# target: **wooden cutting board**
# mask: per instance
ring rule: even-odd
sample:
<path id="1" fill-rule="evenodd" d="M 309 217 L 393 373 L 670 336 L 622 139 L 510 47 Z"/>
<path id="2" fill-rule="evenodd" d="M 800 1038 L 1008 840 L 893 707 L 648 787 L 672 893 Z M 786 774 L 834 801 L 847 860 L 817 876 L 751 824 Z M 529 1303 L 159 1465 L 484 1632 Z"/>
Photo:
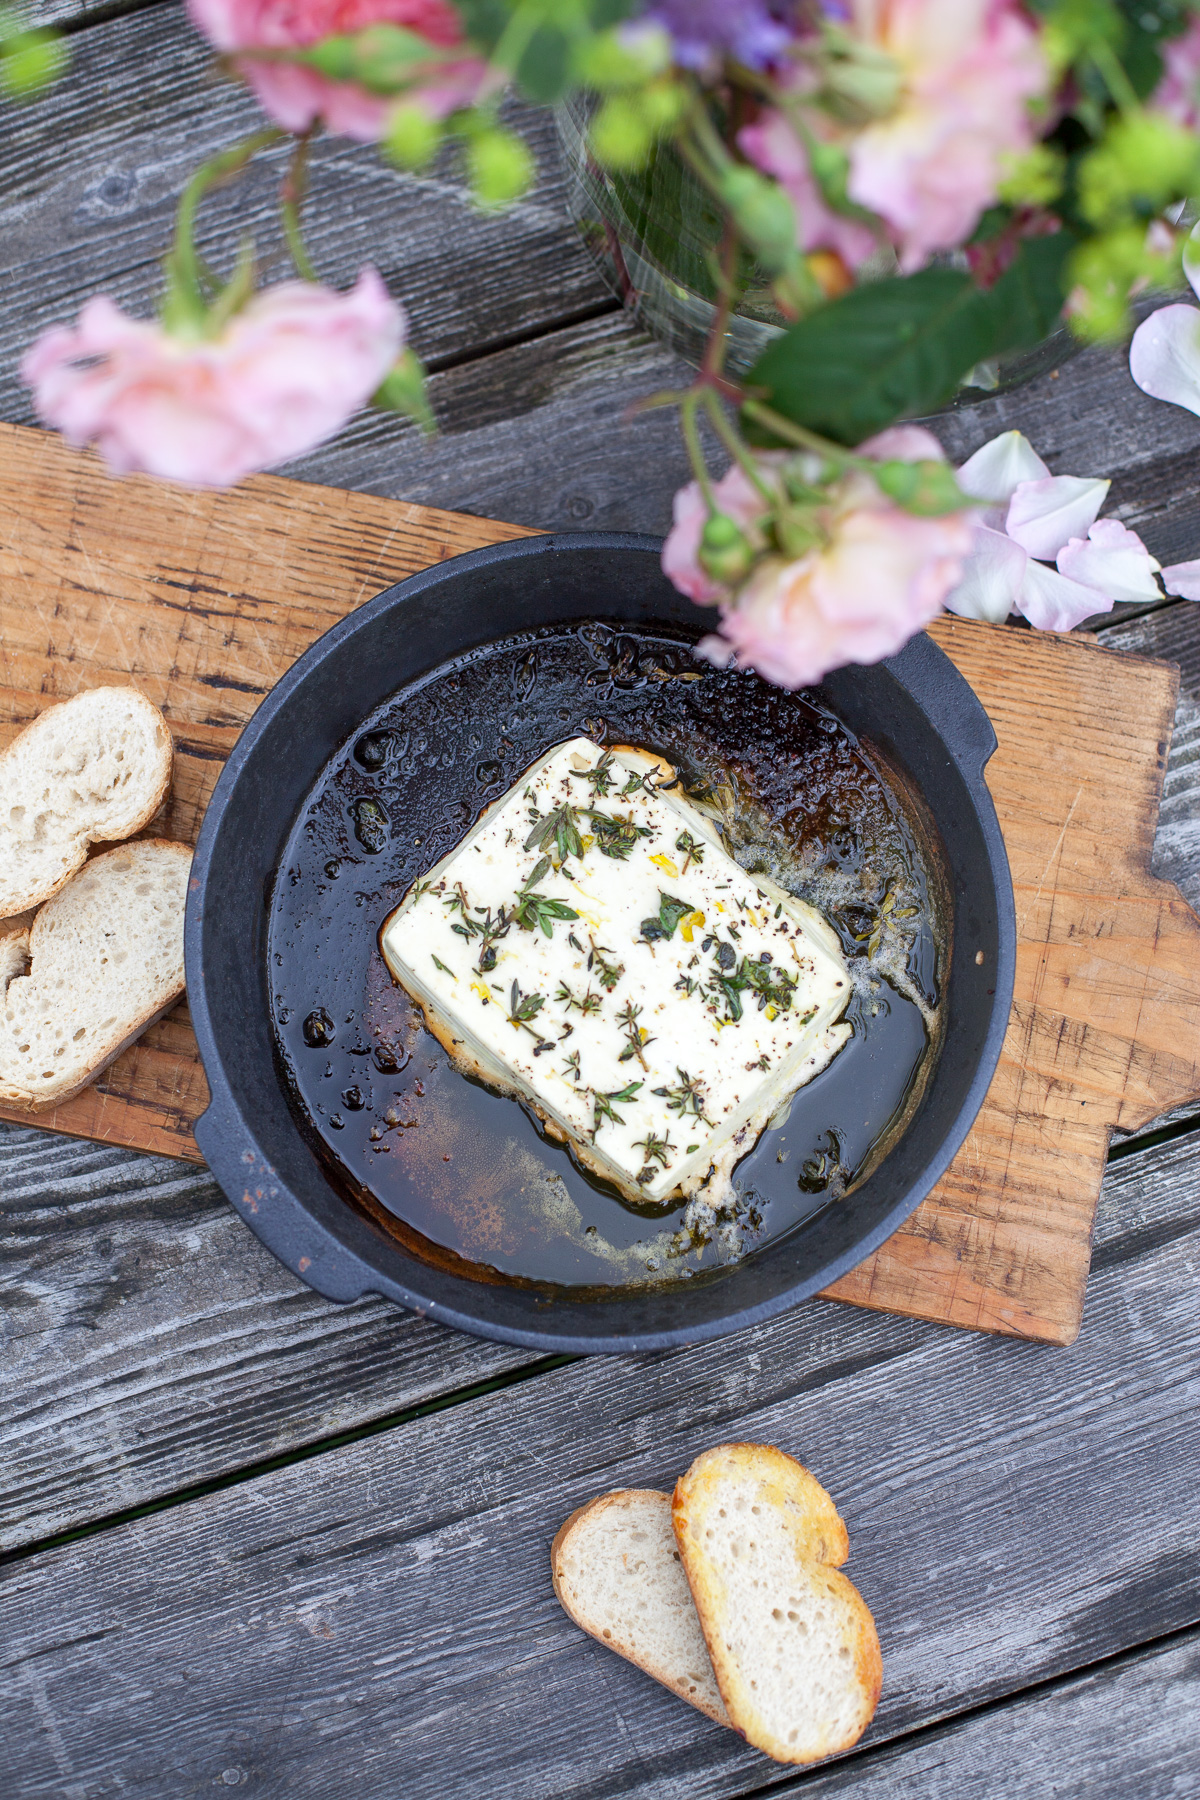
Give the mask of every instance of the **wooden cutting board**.
<path id="1" fill-rule="evenodd" d="M 1200 921 L 1173 887 L 1148 873 L 1177 689 L 1175 667 L 1102 649 L 1089 639 L 983 626 L 946 617 L 931 632 L 985 702 L 1000 742 L 987 771 L 1013 868 L 1019 938 L 1015 1000 L 1001 1063 L 978 1121 L 945 1178 L 893 1239 L 827 1292 L 856 1304 L 981 1329 L 1069 1344 L 1080 1326 L 1093 1220 L 1111 1128 L 1132 1130 L 1200 1093 Z M 0 745 L 47 704 L 101 683 L 132 681 L 164 710 L 178 747 L 174 793 L 155 831 L 192 842 L 223 761 L 261 698 L 320 633 L 378 590 L 430 564 L 485 544 L 526 535 L 521 528 L 368 496 L 261 476 L 231 493 L 194 492 L 106 476 L 99 461 L 39 432 L 0 425 Z M 191 1127 L 208 1098 L 185 1005 L 180 1006 L 76 1100 L 35 1118 L 48 1128 L 199 1161 Z"/>

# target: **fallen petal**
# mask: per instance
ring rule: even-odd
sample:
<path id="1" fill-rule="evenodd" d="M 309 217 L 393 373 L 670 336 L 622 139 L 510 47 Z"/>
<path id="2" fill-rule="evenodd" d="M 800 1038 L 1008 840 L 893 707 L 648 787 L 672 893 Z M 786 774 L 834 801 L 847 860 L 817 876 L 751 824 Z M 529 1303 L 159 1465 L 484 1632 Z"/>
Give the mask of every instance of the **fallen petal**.
<path id="1" fill-rule="evenodd" d="M 1200 601 L 1200 560 L 1193 560 L 1165 567 L 1162 571 L 1163 581 L 1167 593 L 1193 601 Z"/>
<path id="2" fill-rule="evenodd" d="M 1020 482 L 1012 495 L 1006 520 L 1006 530 L 1033 558 L 1052 560 L 1071 538 L 1085 535 L 1095 520 L 1111 485 L 1110 481 L 1065 476 Z"/>
<path id="3" fill-rule="evenodd" d="M 1111 610 L 1112 601 L 1106 601 L 1096 589 L 1072 580 L 1032 558 L 1028 562 L 1017 608 L 1034 627 L 1044 630 L 1068 631 L 1088 617 Z"/>
<path id="4" fill-rule="evenodd" d="M 1200 309 L 1186 304 L 1176 304 L 1160 308 L 1138 327 L 1131 342 L 1129 363 L 1132 379 L 1147 394 L 1200 414 Z"/>
<path id="5" fill-rule="evenodd" d="M 1010 501 L 1017 486 L 1024 482 L 1035 481 L 1048 476 L 1050 471 L 1023 434 L 1011 429 L 986 443 L 958 470 L 958 484 L 967 494 L 993 504 L 1002 504 Z"/>
<path id="6" fill-rule="evenodd" d="M 1058 554 L 1057 566 L 1060 573 L 1097 591 L 1111 602 L 1129 602 L 1161 599 L 1160 591 L 1154 576 L 1159 566 L 1137 535 L 1115 520 L 1098 520 L 1091 528 L 1086 539 L 1072 538 Z"/>
<path id="7" fill-rule="evenodd" d="M 1017 606 L 1029 558 L 1021 546 L 1000 532 L 982 526 L 977 529 L 972 550 L 964 562 L 962 579 L 945 600 L 946 608 L 961 616 L 996 623 L 1002 623 Z"/>

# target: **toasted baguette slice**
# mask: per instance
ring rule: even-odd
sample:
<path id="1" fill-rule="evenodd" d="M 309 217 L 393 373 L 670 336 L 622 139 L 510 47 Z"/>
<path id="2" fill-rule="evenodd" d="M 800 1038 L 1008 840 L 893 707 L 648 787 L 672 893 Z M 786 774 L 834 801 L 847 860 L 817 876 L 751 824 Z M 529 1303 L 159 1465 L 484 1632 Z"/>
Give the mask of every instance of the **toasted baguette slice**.
<path id="1" fill-rule="evenodd" d="M 873 1617 L 854 1585 L 836 1569 L 848 1553 L 847 1534 L 828 1494 L 809 1472 L 777 1448 L 735 1443 L 703 1452 L 676 1485 L 673 1502 L 674 1531 L 729 1720 L 757 1747 L 781 1762 L 804 1763 L 847 1749 L 857 1741 L 871 1719 L 881 1691 L 882 1663 Z"/>
<path id="2" fill-rule="evenodd" d="M 30 1108 L 60 1103 L 81 1090 L 184 992 L 183 925 L 191 851 L 187 846 L 163 840 L 139 840 L 98 855 L 38 912 L 28 933 L 29 972 L 9 980 L 0 1005 L 0 1100 Z"/>
<path id="3" fill-rule="evenodd" d="M 0 755 L 0 919 L 41 904 L 58 892 L 84 863 L 91 843 L 124 840 L 142 829 L 160 808 L 170 787 L 173 741 L 160 711 L 132 687 L 110 687 L 91 690 L 44 711 Z"/>
<path id="4" fill-rule="evenodd" d="M 554 1590 L 565 1611 L 580 1627 L 722 1725 L 729 1724 L 683 1571 L 672 1525 L 670 1496 L 654 1490 L 623 1490 L 601 1496 L 571 1515 L 556 1535 L 551 1552 Z"/>

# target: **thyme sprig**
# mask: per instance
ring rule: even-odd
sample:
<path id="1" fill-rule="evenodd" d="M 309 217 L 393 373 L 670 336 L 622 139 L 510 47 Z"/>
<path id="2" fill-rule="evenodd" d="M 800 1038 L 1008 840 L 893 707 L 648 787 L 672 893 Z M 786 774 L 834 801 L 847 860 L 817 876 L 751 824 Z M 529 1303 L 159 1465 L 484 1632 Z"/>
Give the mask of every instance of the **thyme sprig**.
<path id="1" fill-rule="evenodd" d="M 691 833 L 685 830 L 680 835 L 675 842 L 675 848 L 685 853 L 685 858 L 681 870 L 681 875 L 685 875 L 689 866 L 693 861 L 698 865 L 702 864 L 704 855 L 705 845 L 701 841 L 694 838 Z"/>
<path id="2" fill-rule="evenodd" d="M 623 1125 L 625 1119 L 615 1111 L 615 1105 L 632 1101 L 643 1084 L 640 1080 L 629 1083 L 622 1089 L 605 1093 L 601 1092 L 593 1092 L 594 1111 L 591 1135 L 593 1142 L 601 1125 L 607 1119 L 618 1125 Z"/>
<path id="3" fill-rule="evenodd" d="M 624 963 L 616 963 L 606 960 L 614 954 L 608 947 L 596 945 L 594 939 L 589 935 L 590 949 L 587 962 L 587 969 L 590 974 L 594 970 L 602 986 L 609 992 L 613 990 L 624 972 Z"/>
<path id="4" fill-rule="evenodd" d="M 564 980 L 560 985 L 554 996 L 555 1001 L 564 1004 L 568 1011 L 577 1010 L 585 1017 L 600 1011 L 604 1002 L 600 995 L 587 988 L 582 997 L 578 999 Z"/>
<path id="5" fill-rule="evenodd" d="M 707 1118 L 704 1108 L 707 1103 L 703 1081 L 691 1078 L 683 1068 L 676 1067 L 680 1085 L 673 1087 L 663 1087 L 652 1090 L 655 1095 L 666 1099 L 669 1109 L 684 1118 L 692 1115 L 712 1128 L 714 1122 Z"/>
<path id="6" fill-rule="evenodd" d="M 587 808 L 587 815 L 593 827 L 597 846 L 603 856 L 625 861 L 640 838 L 652 835 L 651 828 L 637 825 L 630 816 L 609 815 L 594 808 Z"/>
<path id="7" fill-rule="evenodd" d="M 535 848 L 540 852 L 550 851 L 553 846 L 557 861 L 561 864 L 569 855 L 581 860 L 584 852 L 579 826 L 579 817 L 577 809 L 565 802 L 544 816 L 535 815 L 532 829 L 524 844 L 524 850 L 529 851 Z"/>
<path id="8" fill-rule="evenodd" d="M 533 892 L 550 871 L 551 863 L 548 856 L 542 856 L 517 895 L 512 919 L 521 929 L 533 931 L 540 927 L 546 937 L 552 938 L 554 921 L 578 919 L 579 913 L 563 901 Z"/>
<path id="9" fill-rule="evenodd" d="M 612 774 L 613 758 L 610 752 L 605 751 L 597 764 L 588 770 L 571 770 L 572 775 L 588 782 L 591 786 L 595 798 L 604 798 L 614 785 L 614 778 Z"/>
<path id="10" fill-rule="evenodd" d="M 645 1046 L 655 1041 L 644 1029 L 638 1026 L 637 1021 L 644 1008 L 634 1004 L 630 998 L 618 1016 L 618 1020 L 621 1025 L 627 1040 L 625 1048 L 620 1052 L 619 1061 L 624 1062 L 636 1057 L 645 1071 L 649 1070 L 643 1054 Z"/>

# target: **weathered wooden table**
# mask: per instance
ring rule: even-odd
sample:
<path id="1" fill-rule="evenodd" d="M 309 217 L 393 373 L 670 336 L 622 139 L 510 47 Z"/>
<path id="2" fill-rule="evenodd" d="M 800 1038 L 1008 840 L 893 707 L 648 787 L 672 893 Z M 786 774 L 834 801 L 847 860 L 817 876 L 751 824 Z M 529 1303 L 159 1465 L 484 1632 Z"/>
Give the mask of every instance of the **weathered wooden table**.
<path id="1" fill-rule="evenodd" d="M 724 1796 L 790 1792 L 939 1797 L 1200 1795 L 1200 1382 L 1196 1317 L 1200 1240 L 1200 1111 L 1112 1147 L 1082 1335 L 1067 1351 L 969 1334 L 815 1301 L 743 1336 L 665 1357 L 570 1362 L 470 1340 L 371 1300 L 341 1309 L 316 1298 L 258 1246 L 202 1171 L 0 1125 L 4 1356 L 0 1372 L 0 1795 L 6 1800 L 171 1799 L 227 1787 L 290 1798 Z M 430 360 L 441 435 L 427 447 L 412 428 L 372 415 L 289 473 L 545 527 L 664 528 L 684 464 L 666 416 L 621 423 L 628 401 L 679 376 L 679 366 L 618 312 L 567 223 L 550 120 L 517 113 L 541 161 L 537 191 L 503 220 L 475 215 L 452 168 L 420 183 L 386 171 L 369 148 L 319 147 L 310 214 L 314 259 L 339 284 L 370 258 L 410 306 L 415 344 Z M 877 1720 L 854 1756 L 806 1775 L 776 1767 L 575 1632 L 548 1583 L 548 1541 L 568 1510 L 610 1485 L 667 1485 L 703 1445 L 736 1437 L 778 1441 L 809 1462 L 835 1495 L 851 1532 L 851 1570 L 879 1620 L 886 1679 Z M 253 124 L 255 111 L 235 89 L 209 82 L 207 53 L 175 5 L 45 0 L 40 12 L 71 24 L 74 70 L 55 95 L 4 119 L 0 415 L 31 421 L 14 364 L 33 333 L 102 288 L 143 310 L 154 293 L 174 195 L 198 158 Z M 1166 561 L 1200 555 L 1200 420 L 1139 395 L 1118 352 L 1090 352 L 1025 392 L 941 422 L 954 454 L 1019 424 L 1056 470 L 1115 476 L 1113 508 Z M 1157 845 L 1157 869 L 1200 900 L 1200 613 L 1179 602 L 1125 615 L 1098 633 L 1105 644 L 1177 660 L 1184 680 Z M 279 170 L 267 159 L 245 187 L 268 264 L 279 252 L 270 209 Z M 214 230 L 236 217 L 225 194 L 212 201 Z"/>

